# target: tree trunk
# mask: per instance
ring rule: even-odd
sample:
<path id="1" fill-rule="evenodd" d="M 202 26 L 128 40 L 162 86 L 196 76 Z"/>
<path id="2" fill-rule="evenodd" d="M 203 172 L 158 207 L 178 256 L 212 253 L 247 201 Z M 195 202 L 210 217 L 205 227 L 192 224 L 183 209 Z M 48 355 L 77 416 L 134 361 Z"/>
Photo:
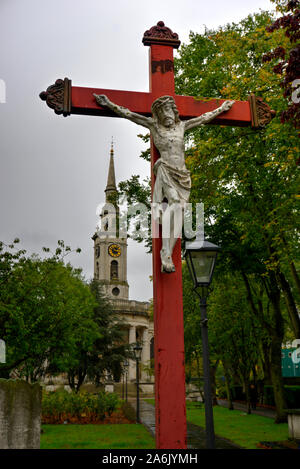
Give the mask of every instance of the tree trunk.
<path id="1" fill-rule="evenodd" d="M 68 372 L 68 381 L 69 385 L 73 392 L 75 389 L 75 381 L 74 374 L 70 372 Z"/>
<path id="2" fill-rule="evenodd" d="M 78 380 L 76 386 L 76 392 L 77 394 L 80 390 L 80 386 L 81 387 L 85 379 L 86 375 L 86 374 L 83 370 L 80 374 L 80 371 L 78 375 Z"/>
<path id="3" fill-rule="evenodd" d="M 290 320 L 291 325 L 296 339 L 300 337 L 300 320 L 295 302 L 289 283 L 286 278 L 282 272 L 278 272 L 277 275 L 278 282 L 283 292 Z"/>
<path id="4" fill-rule="evenodd" d="M 197 375 L 198 381 L 197 379 L 198 384 L 198 388 L 203 404 L 205 400 L 204 395 L 202 388 L 201 381 L 200 377 L 201 377 L 200 369 L 200 365 L 199 356 L 197 352 L 196 354 L 197 372 L 198 377 Z"/>
<path id="5" fill-rule="evenodd" d="M 233 395 L 231 385 L 231 378 L 229 370 L 227 364 L 226 365 L 223 361 L 225 380 L 226 391 L 228 403 L 228 409 L 230 410 L 234 410 L 233 399 Z"/>
<path id="6" fill-rule="evenodd" d="M 276 412 L 275 423 L 287 422 L 287 416 L 285 410 L 287 407 L 284 392 L 284 388 L 282 375 L 281 364 L 281 341 L 277 337 L 273 337 L 270 352 L 270 367 L 272 384 L 273 384 L 274 397 L 276 408 Z"/>
<path id="7" fill-rule="evenodd" d="M 293 278 L 297 287 L 299 294 L 300 292 L 300 281 L 295 265 L 293 261 L 291 261 L 290 264 L 290 268 L 292 275 Z"/>
<path id="8" fill-rule="evenodd" d="M 244 379 L 244 383 L 246 399 L 247 414 L 251 414 L 251 401 L 250 396 L 249 381 L 248 379 Z"/>
<path id="9" fill-rule="evenodd" d="M 210 371 L 211 383 L 212 401 L 212 405 L 215 406 L 217 405 L 216 388 L 216 372 L 218 367 L 219 361 L 218 359 L 214 365 L 210 364 Z"/>
<path id="10" fill-rule="evenodd" d="M 283 319 L 280 307 L 280 292 L 276 283 L 275 276 L 271 271 L 270 276 L 270 287 L 268 292 L 269 298 L 272 304 L 274 326 L 272 329 L 270 349 L 270 366 L 271 378 L 273 386 L 276 409 L 276 414 L 275 423 L 287 422 L 287 416 L 284 410 L 287 408 L 285 399 L 281 365 L 282 344 L 284 335 L 284 330 Z"/>

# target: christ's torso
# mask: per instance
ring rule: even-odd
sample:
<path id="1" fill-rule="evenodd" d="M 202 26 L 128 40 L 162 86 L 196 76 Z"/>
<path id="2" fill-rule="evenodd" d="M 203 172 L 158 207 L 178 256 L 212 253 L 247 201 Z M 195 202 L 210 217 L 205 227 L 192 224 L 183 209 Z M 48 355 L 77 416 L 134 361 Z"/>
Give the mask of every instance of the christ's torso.
<path id="1" fill-rule="evenodd" d="M 154 143 L 160 154 L 161 160 L 176 169 L 182 170 L 186 169 L 185 165 L 184 152 L 184 125 L 181 121 L 175 125 L 175 128 L 165 128 L 161 126 L 156 126 L 151 128 L 151 134 L 153 138 Z"/>

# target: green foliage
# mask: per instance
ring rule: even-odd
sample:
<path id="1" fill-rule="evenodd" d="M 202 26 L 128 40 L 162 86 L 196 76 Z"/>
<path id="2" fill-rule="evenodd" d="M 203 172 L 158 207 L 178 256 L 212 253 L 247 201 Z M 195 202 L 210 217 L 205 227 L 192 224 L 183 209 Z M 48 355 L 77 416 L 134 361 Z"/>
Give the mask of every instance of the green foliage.
<path id="1" fill-rule="evenodd" d="M 300 73 L 300 4 L 299 0 L 272 0 L 276 5 L 276 9 L 285 15 L 276 19 L 267 29 L 268 32 L 272 32 L 282 28 L 288 43 L 285 48 L 281 45 L 263 56 L 263 60 L 267 62 L 273 61 L 273 72 L 282 76 L 282 80 L 281 85 L 283 89 L 283 95 L 287 100 L 287 109 L 282 112 L 281 117 L 282 122 L 289 122 L 293 124 L 295 128 L 300 128 L 300 109 L 299 100 L 297 103 L 293 98 L 294 87 L 298 89 L 295 93 L 295 97 L 299 96 L 299 90 L 297 80 L 299 79 Z M 296 87 L 294 86 L 296 80 Z M 299 158 L 298 163 L 300 162 Z"/>
<path id="2" fill-rule="evenodd" d="M 46 419 L 50 417 L 55 418 L 58 422 L 66 418 L 75 417 L 79 418 L 83 416 L 88 418 L 91 417 L 103 420 L 106 415 L 111 415 L 116 409 L 119 403 L 118 396 L 112 393 L 101 392 L 96 395 L 84 392 L 78 393 L 63 390 L 61 391 L 43 392 L 42 405 L 42 418 Z"/>
<path id="3" fill-rule="evenodd" d="M 123 402 L 121 407 L 125 417 L 129 420 L 133 422 L 137 421 L 136 420 L 136 411 L 133 407 L 129 402 Z"/>
<path id="4" fill-rule="evenodd" d="M 263 10 L 242 20 L 201 34 L 190 32 L 189 44 L 183 44 L 175 61 L 175 78 L 176 94 L 189 95 L 201 100 L 220 99 L 247 100 L 251 93 L 263 97 L 263 101 L 276 111 L 276 116 L 266 127 L 259 129 L 206 125 L 190 131 L 186 136 L 186 164 L 191 173 L 192 183 L 190 203 L 204 202 L 206 237 L 222 247 L 214 279 L 214 290 L 209 300 L 210 342 L 212 346 L 212 361 L 220 357 L 228 377 L 237 377 L 245 382 L 257 373 L 274 381 L 278 412 L 283 414 L 284 402 L 281 375 L 281 346 L 285 339 L 300 337 L 300 322 L 297 309 L 300 299 L 299 258 L 299 172 L 296 167 L 299 157 L 298 132 L 288 123 L 281 123 L 280 116 L 286 105 L 281 86 L 281 77 L 273 73 L 273 65 L 262 61 L 263 55 L 279 47 L 289 48 L 290 41 L 280 28 L 268 33 L 267 28 L 274 22 L 274 14 Z M 186 361 L 192 372 L 199 376 L 201 369 L 200 355 L 201 351 L 199 309 L 196 298 L 191 295 L 191 286 L 183 267 L 183 282 Z M 140 186 L 135 189 L 137 194 L 144 193 Z"/>
<path id="5" fill-rule="evenodd" d="M 12 370 L 20 377 L 24 376 L 28 379 L 35 380 L 46 372 L 45 360 L 49 363 L 55 362 L 64 353 L 68 353 L 75 345 L 79 338 L 95 333 L 95 326 L 92 320 L 92 314 L 95 303 L 94 299 L 83 279 L 79 269 L 75 269 L 69 264 L 65 265 L 63 259 L 72 250 L 59 240 L 59 246 L 54 254 L 50 252 L 50 257 L 42 258 L 37 255 L 27 256 L 25 250 L 16 251 L 15 246 L 18 240 L 9 246 L 0 242 L 0 337 L 6 342 L 7 352 L 7 362 L 0 365 L 0 373 L 6 373 Z M 49 253 L 49 249 L 44 248 L 44 252 Z"/>
<path id="6" fill-rule="evenodd" d="M 186 263 L 183 261 L 182 268 L 183 296 L 184 327 L 185 351 L 186 363 L 192 362 L 195 357 L 195 353 L 201 354 L 202 350 L 201 339 L 200 312 L 199 301 L 197 295 L 192 292 L 193 287 L 189 272 Z"/>
<path id="7" fill-rule="evenodd" d="M 286 386 L 284 387 L 285 391 L 285 395 L 288 409 L 294 409 L 299 408 L 300 402 L 300 386 Z M 276 405 L 275 404 L 274 397 L 274 393 L 273 386 L 265 386 L 264 389 L 264 404 L 272 406 Z"/>
<path id="8" fill-rule="evenodd" d="M 137 211 L 136 214 L 127 214 L 127 221 L 130 227 L 134 229 L 134 239 L 139 242 L 145 242 L 145 246 L 148 248 L 148 252 L 151 252 L 152 246 L 152 240 L 150 236 L 151 218 L 151 208 L 150 204 L 151 198 L 151 191 L 150 178 L 144 179 L 142 182 L 139 175 L 132 175 L 130 179 L 119 183 L 119 192 L 120 196 L 126 197 L 128 206 L 132 208 L 137 207 Z M 143 204 L 147 210 L 147 226 L 146 228 L 147 232 L 139 232 L 139 230 L 144 229 L 144 221 L 140 215 L 139 204 Z"/>
<path id="9" fill-rule="evenodd" d="M 222 248 L 214 281 L 214 291 L 209 299 L 210 337 L 213 351 L 222 358 L 223 363 L 245 380 L 250 378 L 251 368 L 258 366 L 265 372 L 272 369 L 273 380 L 277 379 L 276 389 L 282 389 L 280 360 L 281 346 L 285 332 L 299 338 L 300 324 L 296 305 L 299 300 L 299 279 L 295 265 L 299 265 L 298 222 L 299 217 L 297 200 L 299 184 L 299 178 L 296 168 L 299 152 L 297 132 L 289 125 L 280 123 L 279 115 L 285 104 L 280 85 L 280 78 L 274 74 L 270 63 L 262 63 L 262 55 L 269 50 L 285 44 L 287 40 L 282 31 L 267 32 L 266 28 L 274 19 L 268 11 L 246 17 L 238 24 L 230 24 L 215 31 L 207 30 L 202 34 L 190 33 L 190 43 L 182 46 L 175 62 L 176 74 L 176 92 L 181 95 L 240 100 L 246 100 L 251 92 L 263 96 L 264 101 L 277 111 L 277 115 L 268 126 L 260 130 L 218 126 L 202 126 L 190 132 L 187 137 L 186 163 L 191 172 L 192 182 L 191 203 L 203 202 L 205 207 L 205 234 Z M 280 391 L 276 401 L 282 412 L 284 404 Z M 195 328 L 200 321 L 195 317 Z M 218 281 L 218 272 L 223 274 Z"/>
<path id="10" fill-rule="evenodd" d="M 142 370 L 147 374 L 149 379 L 152 377 L 150 376 L 154 376 L 154 359 L 150 359 L 146 364 L 141 363 L 140 365 Z"/>
<path id="11" fill-rule="evenodd" d="M 122 364 L 125 358 L 130 357 L 130 349 L 125 340 L 123 324 L 116 316 L 109 301 L 103 294 L 101 285 L 98 281 L 93 280 L 90 285 L 90 291 L 94 299 L 94 305 L 92 316 L 93 323 L 95 327 L 96 334 L 88 333 L 84 340 L 80 339 L 70 353 L 63 354 L 60 361 L 57 365 L 58 370 L 67 372 L 69 383 L 70 387 L 78 391 L 86 378 L 98 385 L 104 379 L 106 374 L 110 374 L 118 381 L 122 373 Z"/>
<path id="12" fill-rule="evenodd" d="M 252 371 L 257 364 L 261 363 L 261 342 L 265 338 L 266 334 L 257 318 L 252 313 L 248 302 L 245 288 L 241 278 L 237 276 L 223 275 L 219 275 L 214 284 L 214 288 L 209 298 L 208 309 L 210 340 L 212 351 L 223 361 L 229 364 L 231 368 L 239 377 L 243 383 L 249 382 Z"/>

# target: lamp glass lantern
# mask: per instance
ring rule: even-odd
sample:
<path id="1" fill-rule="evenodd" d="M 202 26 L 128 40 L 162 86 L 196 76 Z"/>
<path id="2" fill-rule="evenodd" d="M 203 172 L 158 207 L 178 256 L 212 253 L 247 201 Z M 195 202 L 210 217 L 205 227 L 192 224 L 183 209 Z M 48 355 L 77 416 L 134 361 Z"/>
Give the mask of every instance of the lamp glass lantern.
<path id="1" fill-rule="evenodd" d="M 211 283 L 214 270 L 216 262 L 218 252 L 220 251 L 220 247 L 216 245 L 205 240 L 197 240 L 190 242 L 186 243 L 184 255 L 194 284 L 194 288 L 196 289 L 199 287 L 208 287 Z"/>
<path id="2" fill-rule="evenodd" d="M 141 360 L 142 348 L 140 344 L 138 343 L 134 346 L 133 350 L 134 352 L 134 356 L 136 361 L 140 361 Z"/>

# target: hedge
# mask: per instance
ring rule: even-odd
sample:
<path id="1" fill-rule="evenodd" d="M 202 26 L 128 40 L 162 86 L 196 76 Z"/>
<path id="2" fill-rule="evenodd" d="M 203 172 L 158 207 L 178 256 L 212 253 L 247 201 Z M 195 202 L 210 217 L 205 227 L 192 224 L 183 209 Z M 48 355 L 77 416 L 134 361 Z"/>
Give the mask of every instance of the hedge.
<path id="1" fill-rule="evenodd" d="M 62 423 L 65 421 L 70 421 L 74 422 L 81 421 L 85 423 L 104 420 L 107 415 L 110 416 L 116 409 L 119 403 L 118 395 L 111 393 L 101 392 L 97 394 L 93 394 L 84 392 L 77 393 L 64 390 L 58 390 L 49 392 L 44 391 L 42 399 L 42 421 L 46 423 Z"/>
<path id="2" fill-rule="evenodd" d="M 300 386 L 284 386 L 286 402 L 287 404 L 287 408 L 293 409 L 298 408 L 300 408 Z M 264 403 L 268 405 L 275 406 L 274 394 L 273 390 L 273 386 L 264 386 Z"/>
<path id="3" fill-rule="evenodd" d="M 284 386 L 286 402 L 287 404 L 287 408 L 293 409 L 300 408 L 300 386 L 285 385 L 287 386 Z M 264 395 L 263 404 L 271 406 L 275 406 L 273 386 L 269 385 L 264 385 Z M 245 401 L 246 397 L 243 391 L 243 386 L 237 385 L 232 387 L 233 396 L 233 400 L 240 401 Z M 219 394 L 219 398 L 227 397 L 224 387 Z"/>

